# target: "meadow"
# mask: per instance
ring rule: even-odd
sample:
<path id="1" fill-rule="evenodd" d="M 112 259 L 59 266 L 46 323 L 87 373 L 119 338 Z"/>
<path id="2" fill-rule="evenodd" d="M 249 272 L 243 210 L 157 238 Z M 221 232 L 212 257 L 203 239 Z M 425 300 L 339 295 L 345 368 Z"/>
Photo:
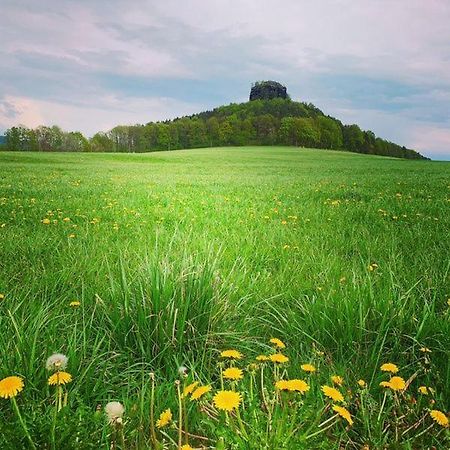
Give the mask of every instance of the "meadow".
<path id="1" fill-rule="evenodd" d="M 278 147 L 248 147 L 159 152 L 146 154 L 0 153 L 0 380 L 13 376 L 22 380 L 15 393 L 0 393 L 0 448 L 86 449 L 205 448 L 232 449 L 396 449 L 449 448 L 450 357 L 450 163 L 404 160 L 331 151 Z M 67 363 L 46 368 L 46 359 L 55 352 L 67 355 Z M 125 409 L 110 416 L 104 415 L 106 403 L 119 401 Z M 52 373 L 70 374 L 70 380 L 48 384 Z M 237 397 L 220 400 L 219 392 L 237 393 Z M 193 397 L 196 388 L 205 387 Z"/>

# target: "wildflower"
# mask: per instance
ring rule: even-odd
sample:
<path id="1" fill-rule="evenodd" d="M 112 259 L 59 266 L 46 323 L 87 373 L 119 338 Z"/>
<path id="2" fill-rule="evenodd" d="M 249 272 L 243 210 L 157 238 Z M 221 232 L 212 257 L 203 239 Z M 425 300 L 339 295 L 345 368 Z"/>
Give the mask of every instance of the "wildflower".
<path id="1" fill-rule="evenodd" d="M 208 385 L 206 386 L 201 386 L 196 389 L 195 390 L 192 394 L 191 397 L 192 400 L 197 400 L 201 398 L 206 393 L 211 391 L 212 387 Z"/>
<path id="2" fill-rule="evenodd" d="M 448 427 L 449 425 L 449 421 L 447 416 L 442 412 L 438 410 L 431 410 L 430 413 L 430 415 L 435 422 L 444 427 Z"/>
<path id="3" fill-rule="evenodd" d="M 257 361 L 267 361 L 271 359 L 268 356 L 264 355 L 258 355 L 256 358 Z"/>
<path id="4" fill-rule="evenodd" d="M 68 360 L 67 356 L 63 355 L 64 354 L 55 353 L 48 358 L 46 362 L 46 366 L 47 370 L 63 370 L 67 367 Z"/>
<path id="5" fill-rule="evenodd" d="M 243 377 L 243 373 L 241 369 L 233 367 L 229 367 L 231 368 L 227 368 L 223 373 L 223 377 L 227 379 L 236 380 L 242 379 Z"/>
<path id="6" fill-rule="evenodd" d="M 363 379 L 361 379 L 357 381 L 358 385 L 362 388 L 366 387 L 367 384 L 366 383 Z"/>
<path id="7" fill-rule="evenodd" d="M 289 390 L 289 381 L 287 380 L 280 380 L 275 383 L 275 387 L 280 390 Z"/>
<path id="8" fill-rule="evenodd" d="M 381 388 L 382 387 L 390 388 L 391 387 L 390 383 L 386 381 L 382 381 L 380 384 Z"/>
<path id="9" fill-rule="evenodd" d="M 15 397 L 18 393 L 22 391 L 24 386 L 23 378 L 16 376 L 10 376 L 5 378 L 0 381 L 0 398 L 11 398 Z"/>
<path id="10" fill-rule="evenodd" d="M 333 405 L 332 409 L 338 414 L 346 420 L 351 425 L 353 424 L 353 420 L 352 419 L 349 411 L 344 407 L 339 406 L 337 405 Z"/>
<path id="11" fill-rule="evenodd" d="M 276 338 L 271 338 L 270 341 L 270 343 L 274 344 L 277 348 L 282 349 L 286 347 L 286 346 L 280 339 Z"/>
<path id="12" fill-rule="evenodd" d="M 119 423 L 119 425 L 122 421 L 122 419 L 124 412 L 124 407 L 120 402 L 114 401 L 106 404 L 105 408 L 105 412 L 107 416 L 109 424 Z"/>
<path id="13" fill-rule="evenodd" d="M 185 387 L 181 396 L 183 398 L 184 398 L 191 394 L 200 382 L 196 381 L 192 383 Z"/>
<path id="14" fill-rule="evenodd" d="M 335 401 L 343 402 L 344 398 L 340 391 L 334 388 L 325 385 L 321 387 L 321 389 L 325 396 L 329 397 L 330 398 Z"/>
<path id="15" fill-rule="evenodd" d="M 0 301 L 3 300 L 4 300 L 5 296 L 3 293 L 0 293 Z"/>
<path id="16" fill-rule="evenodd" d="M 226 390 L 222 390 L 215 394 L 214 399 L 213 397 L 214 404 L 218 409 L 222 410 L 231 411 L 238 408 L 242 400 L 241 394 L 237 392 Z"/>
<path id="17" fill-rule="evenodd" d="M 69 373 L 62 371 L 57 371 L 48 378 L 48 384 L 51 385 L 64 385 L 69 383 L 72 381 L 72 377 Z"/>
<path id="18" fill-rule="evenodd" d="M 342 386 L 343 382 L 343 378 L 340 376 L 333 375 L 335 376 L 331 376 L 331 380 L 335 385 Z"/>
<path id="19" fill-rule="evenodd" d="M 221 352 L 220 356 L 224 358 L 237 359 L 242 359 L 242 355 L 239 351 L 231 349 L 230 350 L 226 350 Z"/>
<path id="20" fill-rule="evenodd" d="M 384 363 L 380 368 L 381 371 L 393 373 L 397 373 L 399 369 L 398 368 L 395 364 L 389 363 Z"/>
<path id="21" fill-rule="evenodd" d="M 193 449 L 189 444 L 185 444 L 181 446 L 181 450 L 193 450 Z"/>
<path id="22" fill-rule="evenodd" d="M 424 395 L 428 395 L 428 390 L 426 386 L 420 386 L 418 389 L 419 393 L 423 394 Z"/>
<path id="23" fill-rule="evenodd" d="M 425 347 L 421 347 L 420 350 L 421 352 L 426 353 L 431 353 L 431 350 L 429 348 Z"/>
<path id="24" fill-rule="evenodd" d="M 307 392 L 310 388 L 308 384 L 303 380 L 299 379 L 293 379 L 288 381 L 288 390 L 290 391 L 294 391 L 298 392 L 303 393 Z"/>
<path id="25" fill-rule="evenodd" d="M 178 372 L 181 377 L 187 377 L 188 375 L 188 369 L 187 367 L 182 365 L 178 368 Z"/>
<path id="26" fill-rule="evenodd" d="M 405 389 L 406 385 L 406 384 L 403 378 L 398 376 L 393 376 L 389 381 L 390 386 L 389 386 L 392 390 L 396 391 Z"/>
<path id="27" fill-rule="evenodd" d="M 171 422 L 172 418 L 172 414 L 170 408 L 162 412 L 159 418 L 156 423 L 157 428 L 161 428 L 167 425 Z"/>
<path id="28" fill-rule="evenodd" d="M 316 369 L 313 365 L 309 364 L 303 364 L 302 366 L 301 364 L 301 369 L 306 372 L 311 373 L 315 372 L 316 370 Z"/>
<path id="29" fill-rule="evenodd" d="M 48 225 L 46 224 L 50 224 L 50 219 L 46 218 L 45 217 L 42 221 L 42 223 Z"/>
<path id="30" fill-rule="evenodd" d="M 72 233 L 72 235 L 71 233 L 68 237 L 72 239 L 73 237 L 74 239 L 76 235 Z"/>
<path id="31" fill-rule="evenodd" d="M 70 302 L 69 306 L 75 308 L 80 306 L 81 305 L 80 301 L 76 300 L 75 300 L 71 302 Z"/>
<path id="32" fill-rule="evenodd" d="M 278 354 L 273 354 L 269 357 L 272 362 L 279 363 L 285 363 L 289 361 L 289 358 L 284 355 L 280 353 L 276 353 Z"/>

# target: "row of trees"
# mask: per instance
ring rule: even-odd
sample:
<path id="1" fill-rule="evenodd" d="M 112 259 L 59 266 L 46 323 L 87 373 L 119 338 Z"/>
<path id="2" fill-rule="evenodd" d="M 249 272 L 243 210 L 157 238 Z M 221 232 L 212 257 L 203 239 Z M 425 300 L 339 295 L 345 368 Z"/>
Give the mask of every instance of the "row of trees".
<path id="1" fill-rule="evenodd" d="M 66 132 L 57 126 L 48 127 L 44 126 L 40 126 L 34 129 L 31 129 L 24 126 L 17 126 L 7 130 L 5 134 L 5 148 L 14 151 L 67 151 L 71 152 L 82 151 L 88 151 L 91 149 L 89 140 L 80 132 Z"/>
<path id="2" fill-rule="evenodd" d="M 143 125 L 117 126 L 107 132 L 99 132 L 88 140 L 80 132 L 64 132 L 58 127 L 39 127 L 33 130 L 22 126 L 9 129 L 6 134 L 6 145 L 8 149 L 21 151 L 32 150 L 49 151 L 140 152 L 222 146 L 263 145 L 285 145 L 332 149 L 343 149 L 355 152 L 407 158 L 423 158 L 419 153 L 376 137 L 373 132 L 361 130 L 357 125 L 343 125 L 340 121 L 325 115 L 313 105 L 280 98 L 266 101 L 260 100 L 239 104 L 233 104 L 190 116 L 162 122 L 150 123 Z"/>

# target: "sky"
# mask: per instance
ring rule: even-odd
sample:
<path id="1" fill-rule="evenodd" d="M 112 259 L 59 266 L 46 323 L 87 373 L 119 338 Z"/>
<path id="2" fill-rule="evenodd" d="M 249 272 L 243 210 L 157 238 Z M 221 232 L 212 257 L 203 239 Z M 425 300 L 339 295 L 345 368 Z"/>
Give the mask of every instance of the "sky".
<path id="1" fill-rule="evenodd" d="M 99 131 L 106 131 L 119 124 L 132 124 L 172 118 L 235 102 L 247 101 L 252 81 L 275 80 L 286 85 L 293 100 L 311 102 L 322 110 L 346 123 L 356 123 L 384 138 L 416 150 L 433 159 L 450 159 L 450 0 L 163 0 L 46 0 L 42 1 L 0 0 L 0 134 L 13 125 L 23 124 L 30 127 L 56 124 L 67 130 L 78 130 L 90 136 Z"/>

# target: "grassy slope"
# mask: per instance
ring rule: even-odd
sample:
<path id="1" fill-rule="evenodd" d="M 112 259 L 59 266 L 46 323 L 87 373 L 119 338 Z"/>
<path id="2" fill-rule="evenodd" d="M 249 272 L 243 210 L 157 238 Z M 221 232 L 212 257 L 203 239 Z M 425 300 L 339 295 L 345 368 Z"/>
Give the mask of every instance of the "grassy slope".
<path id="1" fill-rule="evenodd" d="M 176 365 L 186 363 L 206 381 L 215 364 L 216 350 L 234 346 L 249 354 L 258 354 L 267 338 L 275 334 L 287 342 L 295 362 L 317 361 L 313 347 L 325 351 L 330 368 L 378 383 L 378 366 L 387 359 L 414 370 L 423 344 L 433 350 L 432 370 L 424 381 L 435 386 L 443 399 L 450 389 L 449 340 L 450 332 L 447 299 L 449 295 L 449 164 L 408 161 L 329 151 L 258 147 L 178 151 L 147 154 L 38 154 L 0 153 L 0 292 L 7 296 L 0 305 L 1 349 L 0 377 L 19 372 L 31 387 L 27 395 L 35 401 L 42 400 L 39 383 L 46 376 L 42 361 L 56 350 L 69 354 L 76 403 L 82 410 L 116 397 L 129 403 L 149 391 L 143 374 L 153 369 L 168 382 L 176 378 Z M 83 303 L 77 311 L 67 305 L 76 298 Z M 368 271 L 369 263 L 378 263 L 377 270 Z M 45 216 L 58 223 L 41 224 Z"/>

